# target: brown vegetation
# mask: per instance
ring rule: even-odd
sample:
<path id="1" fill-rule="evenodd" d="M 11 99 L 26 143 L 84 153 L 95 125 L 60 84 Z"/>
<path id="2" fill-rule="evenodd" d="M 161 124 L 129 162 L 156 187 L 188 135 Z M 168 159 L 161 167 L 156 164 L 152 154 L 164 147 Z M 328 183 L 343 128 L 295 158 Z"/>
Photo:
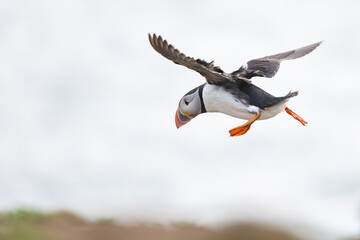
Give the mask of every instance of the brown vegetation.
<path id="1" fill-rule="evenodd" d="M 113 240 L 298 240 L 301 239 L 288 232 L 277 228 L 260 224 L 242 223 L 236 224 L 218 229 L 205 228 L 194 224 L 180 222 L 166 225 L 146 223 L 130 224 L 126 225 L 117 223 L 111 219 L 102 219 L 95 221 L 89 221 L 72 213 L 66 211 L 62 211 L 48 214 L 41 213 L 37 211 L 25 210 L 17 210 L 17 211 L 0 214 L 0 240 L 68 240 L 96 240 L 100 239 Z"/>

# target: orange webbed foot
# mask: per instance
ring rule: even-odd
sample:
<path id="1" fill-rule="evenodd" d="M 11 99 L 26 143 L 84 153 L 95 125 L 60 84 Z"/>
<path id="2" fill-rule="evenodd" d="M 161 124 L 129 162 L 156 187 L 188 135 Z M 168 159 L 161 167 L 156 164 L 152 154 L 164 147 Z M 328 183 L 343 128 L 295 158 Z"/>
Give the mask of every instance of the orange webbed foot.
<path id="1" fill-rule="evenodd" d="M 251 124 L 253 124 L 259 117 L 260 119 L 261 114 L 259 113 L 260 114 L 256 114 L 255 117 L 254 117 L 244 124 L 238 127 L 234 128 L 229 131 L 231 137 L 232 136 L 240 136 L 245 134 L 250 128 Z"/>
<path id="2" fill-rule="evenodd" d="M 244 134 L 250 129 L 250 125 L 245 125 L 247 126 L 242 125 L 241 126 L 234 128 L 229 131 L 231 137 L 232 136 L 240 136 Z"/>
<path id="3" fill-rule="evenodd" d="M 285 106 L 285 111 L 295 119 L 297 120 L 305 126 L 306 126 L 307 122 L 301 117 L 288 108 L 286 107 Z"/>

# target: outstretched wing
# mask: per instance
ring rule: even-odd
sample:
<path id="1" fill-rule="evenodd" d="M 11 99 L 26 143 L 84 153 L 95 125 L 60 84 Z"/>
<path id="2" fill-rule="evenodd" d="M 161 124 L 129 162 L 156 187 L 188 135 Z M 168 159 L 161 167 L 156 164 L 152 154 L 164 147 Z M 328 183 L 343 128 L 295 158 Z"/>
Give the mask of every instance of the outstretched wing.
<path id="1" fill-rule="evenodd" d="M 179 64 L 187 67 L 198 72 L 205 77 L 207 82 L 211 84 L 221 84 L 226 81 L 232 81 L 227 74 L 222 71 L 220 67 L 214 66 L 213 61 L 209 63 L 205 61 L 200 59 L 196 59 L 189 57 L 182 53 L 177 49 L 170 44 L 168 44 L 166 40 L 163 40 L 161 36 L 157 37 L 154 33 L 152 37 L 149 33 L 149 39 L 150 43 L 155 50 L 163 56 L 177 64 Z"/>
<path id="2" fill-rule="evenodd" d="M 311 52 L 319 46 L 323 42 L 319 42 L 304 47 L 285 52 L 261 58 L 251 60 L 247 62 L 247 66 L 243 67 L 231 73 L 233 77 L 250 79 L 255 76 L 265 77 L 270 78 L 276 74 L 279 69 L 281 61 L 299 58 L 306 55 Z"/>

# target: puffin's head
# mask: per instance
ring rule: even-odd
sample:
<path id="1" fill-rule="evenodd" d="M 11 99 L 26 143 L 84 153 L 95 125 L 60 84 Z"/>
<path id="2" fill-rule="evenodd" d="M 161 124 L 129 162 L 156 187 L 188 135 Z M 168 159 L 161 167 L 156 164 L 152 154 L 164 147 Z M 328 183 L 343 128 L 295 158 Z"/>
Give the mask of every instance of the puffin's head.
<path id="1" fill-rule="evenodd" d="M 200 86 L 190 91 L 181 98 L 178 108 L 176 112 L 175 119 L 176 127 L 179 128 L 187 123 L 192 119 L 196 117 L 199 113 L 205 112 L 202 100 L 201 98 L 202 90 L 203 85 Z"/>

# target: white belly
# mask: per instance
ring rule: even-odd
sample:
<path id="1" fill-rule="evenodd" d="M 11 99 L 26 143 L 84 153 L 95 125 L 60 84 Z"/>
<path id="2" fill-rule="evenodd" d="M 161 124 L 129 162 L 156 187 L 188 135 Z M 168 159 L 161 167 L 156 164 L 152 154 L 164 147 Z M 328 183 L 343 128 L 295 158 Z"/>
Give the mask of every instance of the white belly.
<path id="1" fill-rule="evenodd" d="M 288 101 L 283 101 L 278 104 L 271 107 L 265 108 L 265 110 L 262 110 L 261 113 L 261 117 L 258 119 L 261 120 L 268 119 L 273 117 L 280 113 L 281 112 L 285 109 L 285 103 Z"/>
<path id="2" fill-rule="evenodd" d="M 248 120 L 254 117 L 256 114 L 261 113 L 259 120 L 267 119 L 275 116 L 279 113 L 284 110 L 285 102 L 282 102 L 274 106 L 267 108 L 264 110 L 259 109 L 257 106 L 249 105 L 244 102 L 238 100 L 234 98 L 231 94 L 226 91 L 221 87 L 215 85 L 205 84 L 203 91 L 203 99 L 205 107 L 208 112 L 218 112 L 238 118 Z"/>

